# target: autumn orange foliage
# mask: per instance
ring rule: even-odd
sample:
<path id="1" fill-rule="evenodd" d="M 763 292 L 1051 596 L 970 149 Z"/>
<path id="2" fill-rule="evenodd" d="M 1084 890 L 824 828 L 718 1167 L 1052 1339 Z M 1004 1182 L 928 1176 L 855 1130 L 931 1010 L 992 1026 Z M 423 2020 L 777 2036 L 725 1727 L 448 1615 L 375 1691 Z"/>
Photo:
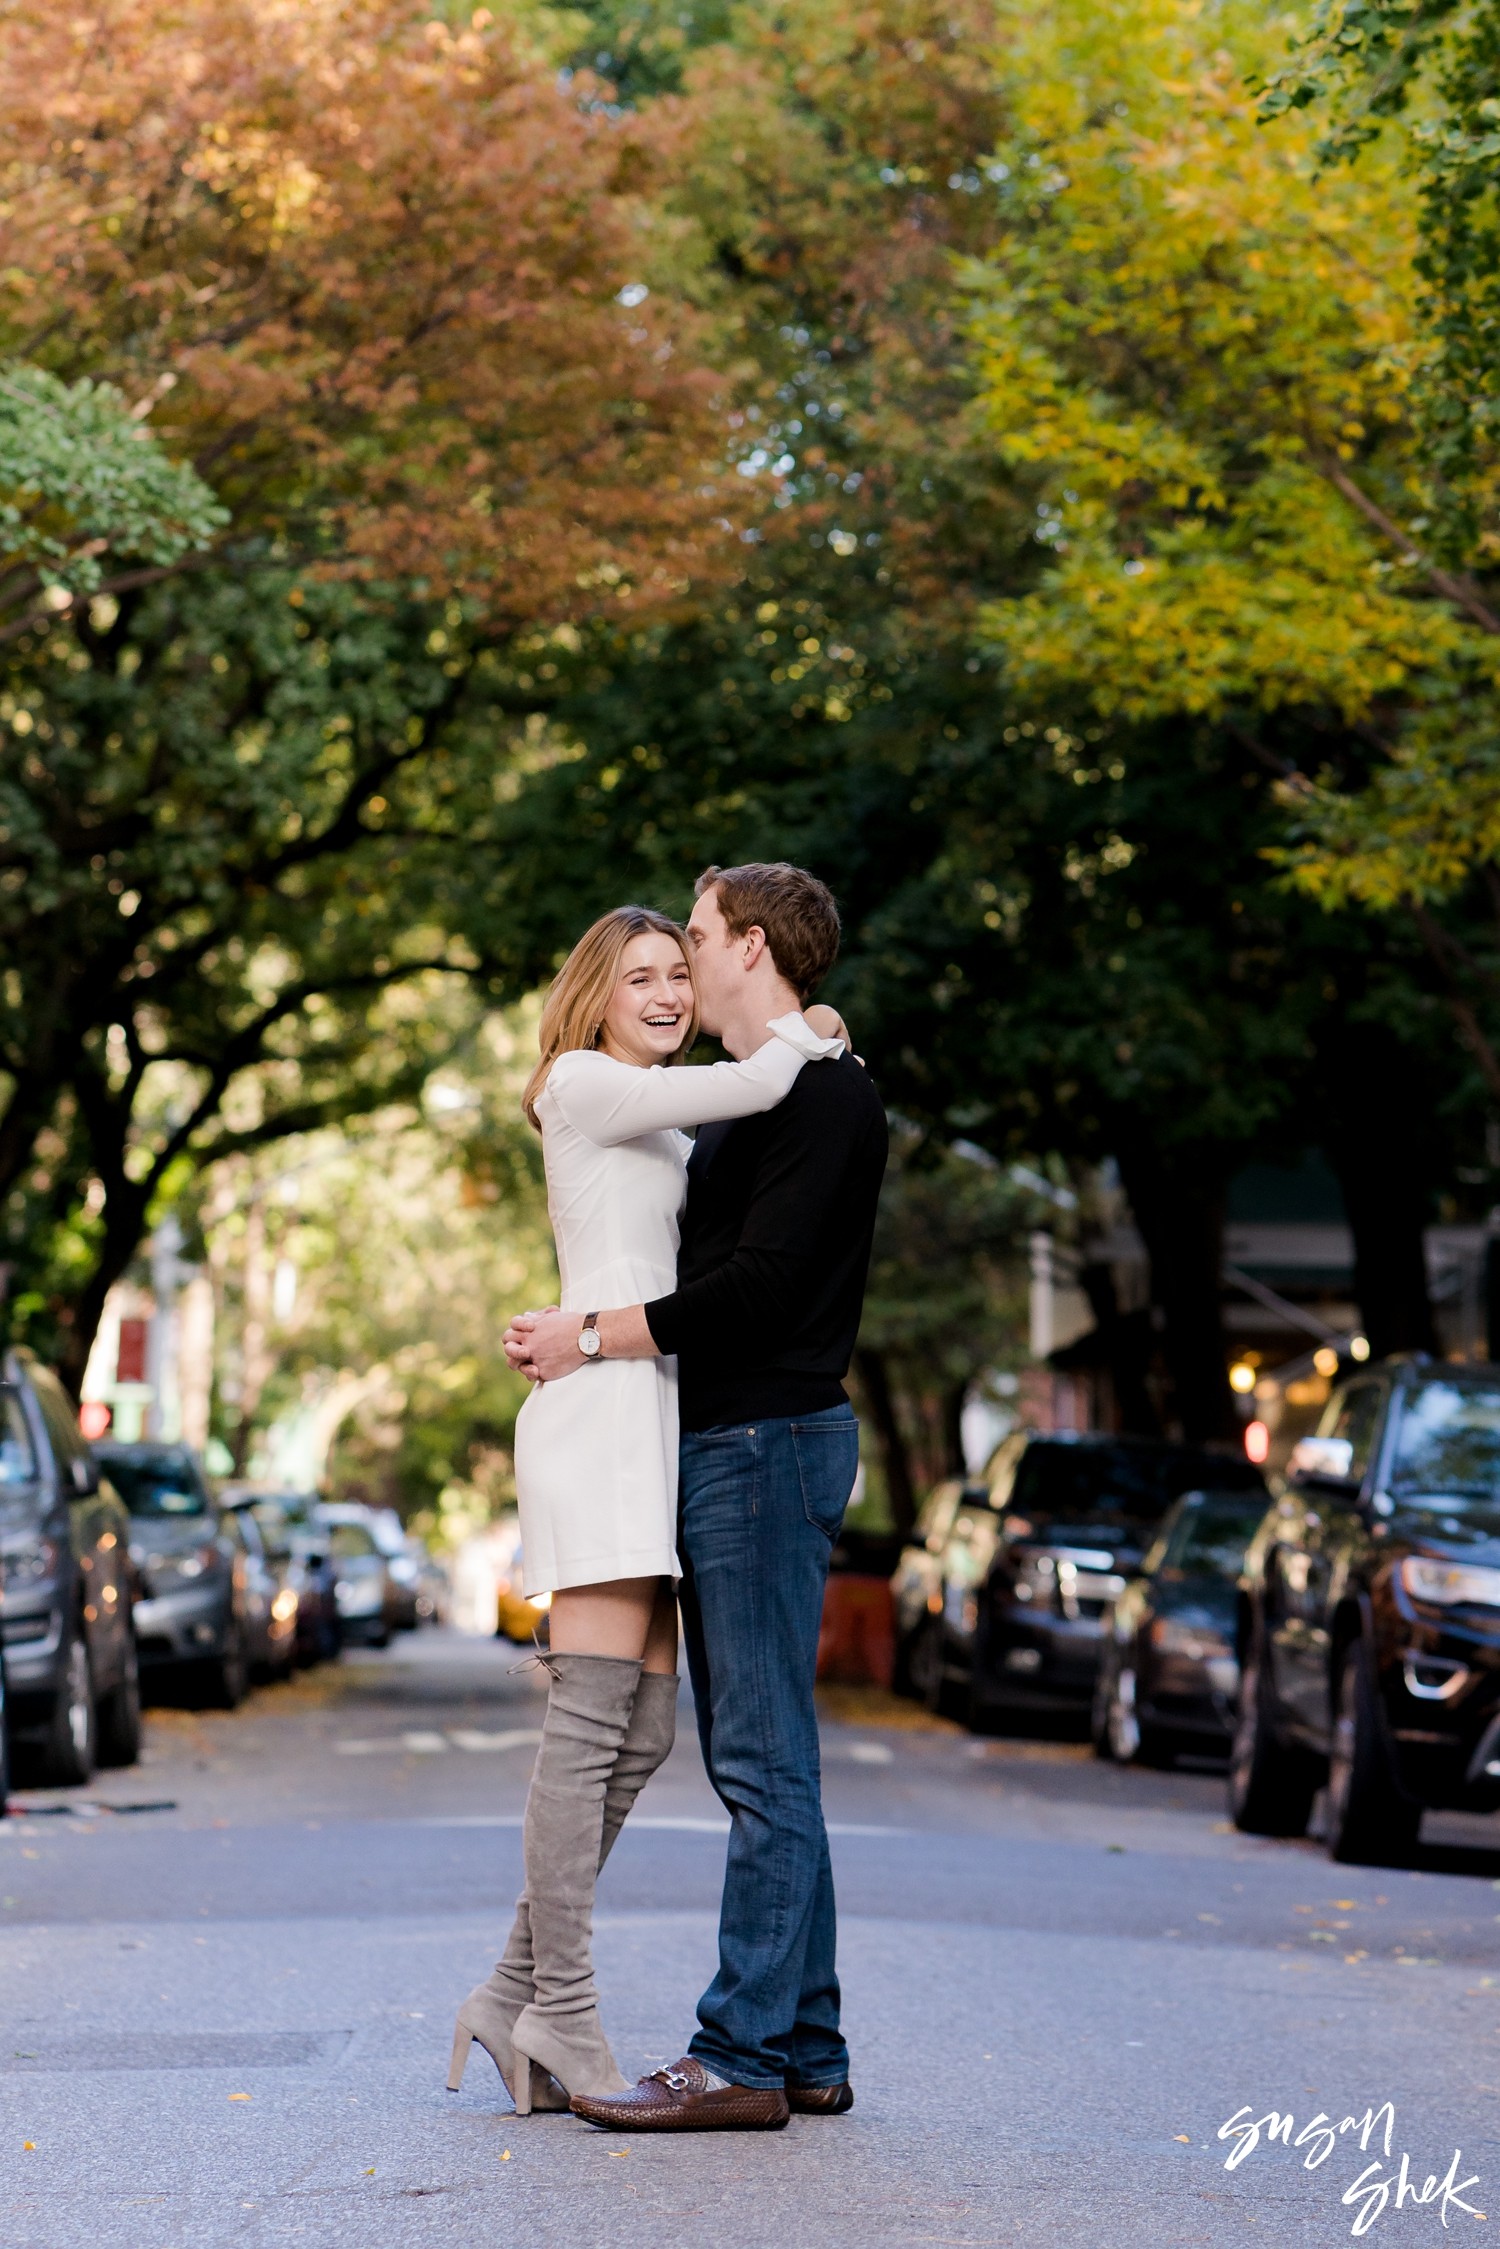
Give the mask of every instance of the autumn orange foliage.
<path id="1" fill-rule="evenodd" d="M 261 528 L 322 567 L 421 581 L 478 600 L 498 624 L 653 604 L 729 558 L 719 392 L 700 323 L 670 291 L 638 298 L 656 163 L 649 124 L 614 111 L 586 81 L 564 82 L 543 50 L 481 8 L 462 26 L 435 20 L 423 0 L 112 0 L 62 9 L 14 0 L 0 7 L 0 352 L 71 377 L 94 374 L 119 384 L 171 450 L 192 459 L 234 509 L 236 533 Z"/>

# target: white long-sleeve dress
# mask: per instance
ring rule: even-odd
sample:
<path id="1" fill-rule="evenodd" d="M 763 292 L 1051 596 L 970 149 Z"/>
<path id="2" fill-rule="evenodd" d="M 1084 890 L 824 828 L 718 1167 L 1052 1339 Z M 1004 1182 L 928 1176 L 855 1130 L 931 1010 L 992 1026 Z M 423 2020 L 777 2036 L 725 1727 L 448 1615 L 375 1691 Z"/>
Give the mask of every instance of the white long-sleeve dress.
<path id="1" fill-rule="evenodd" d="M 751 1058 L 704 1068 L 634 1067 L 592 1049 L 559 1055 L 537 1104 L 564 1309 L 583 1313 L 647 1302 L 673 1291 L 690 1143 L 679 1128 L 758 1114 L 785 1098 L 804 1063 L 840 1053 L 840 1041 L 818 1039 L 798 1013 L 771 1022 L 772 1037 Z M 561 1380 L 534 1387 L 517 1418 L 515 1460 L 526 1595 L 640 1576 L 681 1576 L 675 1546 L 678 1480 L 676 1359 L 659 1358 L 596 1361 Z"/>

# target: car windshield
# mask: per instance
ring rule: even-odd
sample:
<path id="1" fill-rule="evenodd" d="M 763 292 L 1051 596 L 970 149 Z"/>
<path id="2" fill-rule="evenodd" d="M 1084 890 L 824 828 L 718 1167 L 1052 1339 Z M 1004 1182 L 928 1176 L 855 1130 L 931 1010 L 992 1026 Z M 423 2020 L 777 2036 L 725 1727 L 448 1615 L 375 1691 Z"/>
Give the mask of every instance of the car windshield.
<path id="1" fill-rule="evenodd" d="M 135 1451 L 100 1451 L 100 1463 L 133 1517 L 166 1519 L 207 1514 L 209 1502 L 190 1456 L 178 1448 L 165 1448 Z"/>
<path id="2" fill-rule="evenodd" d="M 1500 1500 L 1500 1387 L 1436 1380 L 1422 1384 L 1405 1398 L 1398 1431 L 1396 1452 L 1388 1487 L 1394 1496 L 1438 1495 L 1493 1503 Z"/>
<path id="3" fill-rule="evenodd" d="M 1211 1484 L 1217 1489 L 1257 1495 L 1263 1506 L 1266 1487 L 1251 1464 L 1169 1444 L 1072 1444 L 1043 1441 L 1028 1446 L 1010 1499 L 1007 1527 L 1014 1537 L 1041 1534 L 1058 1541 L 1073 1538 L 1084 1545 L 1121 1530 L 1137 1535 L 1154 1526 L 1183 1492 Z"/>
<path id="4" fill-rule="evenodd" d="M 1164 1558 L 1164 1565 L 1188 1575 L 1238 1578 L 1247 1548 L 1265 1515 L 1265 1495 L 1212 1494 L 1199 1501 L 1189 1501 L 1175 1527 Z"/>
<path id="5" fill-rule="evenodd" d="M 329 1549 L 334 1556 L 341 1559 L 368 1558 L 378 1551 L 369 1531 L 362 1525 L 338 1523 L 331 1526 L 329 1533 Z"/>
<path id="6" fill-rule="evenodd" d="M 0 1392 L 0 1486 L 27 1485 L 36 1479 L 36 1463 L 20 1400 L 15 1391 L 7 1389 Z"/>

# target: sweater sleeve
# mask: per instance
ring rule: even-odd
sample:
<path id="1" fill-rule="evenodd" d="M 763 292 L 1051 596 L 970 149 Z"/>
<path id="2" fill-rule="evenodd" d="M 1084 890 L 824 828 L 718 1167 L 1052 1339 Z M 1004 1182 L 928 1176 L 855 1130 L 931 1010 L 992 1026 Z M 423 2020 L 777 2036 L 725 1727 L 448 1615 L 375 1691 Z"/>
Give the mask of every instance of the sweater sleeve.
<path id="1" fill-rule="evenodd" d="M 700 1068 L 636 1067 L 594 1050 L 576 1050 L 557 1057 L 545 1087 L 567 1123 L 595 1144 L 609 1147 L 651 1132 L 732 1120 L 764 1112 L 785 1099 L 805 1062 L 841 1054 L 842 1041 L 817 1038 L 799 1012 L 771 1021 L 772 1037 L 750 1058 Z"/>

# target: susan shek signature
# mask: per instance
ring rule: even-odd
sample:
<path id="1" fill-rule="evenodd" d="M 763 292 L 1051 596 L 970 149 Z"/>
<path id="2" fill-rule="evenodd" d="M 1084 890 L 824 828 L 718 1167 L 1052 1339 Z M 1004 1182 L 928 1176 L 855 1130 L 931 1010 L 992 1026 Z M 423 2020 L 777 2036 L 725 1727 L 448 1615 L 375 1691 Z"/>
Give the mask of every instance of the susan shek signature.
<path id="1" fill-rule="evenodd" d="M 1273 2109 L 1258 2116 L 1250 2105 L 1242 2106 L 1218 2128 L 1217 2138 L 1233 2142 L 1224 2169 L 1236 2170 L 1264 2143 L 1277 2142 L 1290 2149 L 1305 2149 L 1303 2169 L 1316 2171 L 1348 2135 L 1351 2153 L 1375 2156 L 1344 2189 L 1340 2201 L 1357 2212 L 1350 2230 L 1354 2237 L 1366 2235 L 1389 2206 L 1397 2211 L 1436 2207 L 1446 2229 L 1452 2209 L 1482 2221 L 1487 2215 L 1462 2198 L 1465 2192 L 1479 2184 L 1478 2174 L 1461 2178 L 1462 2153 L 1456 2149 L 1444 2175 L 1429 2174 L 1419 2183 L 1406 2151 L 1393 2163 L 1394 2107 L 1388 2100 L 1358 2116 L 1346 2116 L 1337 2122 L 1321 2111 L 1298 2128 L 1293 2113 Z"/>

